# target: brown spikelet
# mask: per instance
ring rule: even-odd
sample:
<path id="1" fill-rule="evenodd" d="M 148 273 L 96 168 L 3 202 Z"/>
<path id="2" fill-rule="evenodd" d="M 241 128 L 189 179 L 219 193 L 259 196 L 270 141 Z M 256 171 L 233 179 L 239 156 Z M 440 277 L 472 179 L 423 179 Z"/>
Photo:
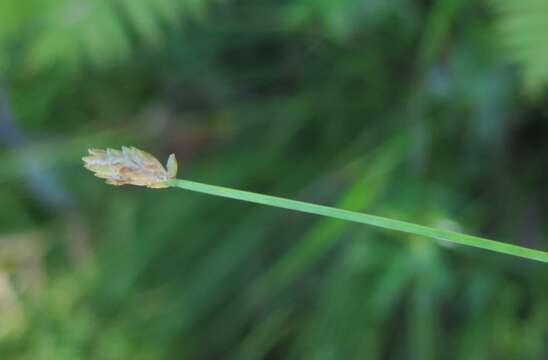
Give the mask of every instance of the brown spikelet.
<path id="1" fill-rule="evenodd" d="M 85 167 L 89 170 L 95 173 L 95 176 L 106 179 L 106 183 L 117 186 L 128 184 L 153 188 L 168 188 L 164 181 L 176 178 L 177 168 L 177 162 L 174 154 L 170 154 L 167 164 L 167 171 L 155 157 L 148 153 L 133 147 L 123 147 L 121 151 L 107 148 L 106 150 L 98 149 L 88 149 L 89 155 L 82 158 Z"/>

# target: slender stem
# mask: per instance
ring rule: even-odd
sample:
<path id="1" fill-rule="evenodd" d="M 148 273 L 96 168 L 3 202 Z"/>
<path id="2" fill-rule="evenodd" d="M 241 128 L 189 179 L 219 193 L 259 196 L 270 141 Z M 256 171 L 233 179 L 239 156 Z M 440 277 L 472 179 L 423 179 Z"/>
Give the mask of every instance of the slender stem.
<path id="1" fill-rule="evenodd" d="M 438 229 L 397 220 L 351 211 L 278 197 L 206 184 L 186 180 L 174 179 L 166 182 L 170 186 L 207 194 L 281 208 L 339 219 L 352 222 L 366 224 L 397 231 L 431 238 L 492 251 L 543 262 L 548 262 L 548 252 L 528 248 L 446 230 Z"/>

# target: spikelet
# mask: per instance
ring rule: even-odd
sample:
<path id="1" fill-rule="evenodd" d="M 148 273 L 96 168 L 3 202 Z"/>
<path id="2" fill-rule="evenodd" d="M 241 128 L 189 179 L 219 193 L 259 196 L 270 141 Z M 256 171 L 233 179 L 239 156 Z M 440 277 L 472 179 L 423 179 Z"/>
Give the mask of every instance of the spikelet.
<path id="1" fill-rule="evenodd" d="M 170 155 L 166 164 L 167 171 L 155 157 L 148 153 L 133 147 L 126 147 L 122 146 L 122 151 L 108 148 L 106 150 L 100 149 L 88 149 L 89 155 L 82 158 L 85 168 L 93 172 L 97 177 L 105 179 L 107 184 L 116 185 L 116 186 L 128 184 L 153 188 L 168 188 L 164 181 L 176 178 L 177 168 L 177 161 L 174 154 Z"/>

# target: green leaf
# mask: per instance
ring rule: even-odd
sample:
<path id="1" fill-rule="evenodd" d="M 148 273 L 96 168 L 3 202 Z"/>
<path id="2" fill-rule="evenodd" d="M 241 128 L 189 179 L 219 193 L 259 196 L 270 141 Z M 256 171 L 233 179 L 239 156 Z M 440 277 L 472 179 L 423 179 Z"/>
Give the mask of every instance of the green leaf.
<path id="1" fill-rule="evenodd" d="M 524 86 L 529 93 L 536 94 L 543 90 L 548 82 L 548 42 L 545 37 L 548 32 L 548 2 L 543 0 L 493 0 L 492 4 L 498 16 L 497 27 L 502 45 L 507 51 L 508 55 L 512 61 L 518 64 L 523 74 Z"/>

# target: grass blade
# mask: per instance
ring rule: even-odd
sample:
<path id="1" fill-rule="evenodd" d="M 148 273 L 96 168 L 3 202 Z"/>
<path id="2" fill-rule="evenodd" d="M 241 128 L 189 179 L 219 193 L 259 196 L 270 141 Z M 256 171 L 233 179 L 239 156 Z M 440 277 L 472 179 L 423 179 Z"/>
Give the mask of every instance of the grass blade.
<path id="1" fill-rule="evenodd" d="M 267 195 L 185 180 L 179 179 L 165 181 L 169 186 L 211 195 L 275 207 L 333 218 L 352 222 L 359 223 L 426 237 L 472 247 L 543 262 L 548 263 L 548 252 L 528 248 L 446 230 L 438 229 L 398 220 L 330 207 L 321 205 Z"/>

